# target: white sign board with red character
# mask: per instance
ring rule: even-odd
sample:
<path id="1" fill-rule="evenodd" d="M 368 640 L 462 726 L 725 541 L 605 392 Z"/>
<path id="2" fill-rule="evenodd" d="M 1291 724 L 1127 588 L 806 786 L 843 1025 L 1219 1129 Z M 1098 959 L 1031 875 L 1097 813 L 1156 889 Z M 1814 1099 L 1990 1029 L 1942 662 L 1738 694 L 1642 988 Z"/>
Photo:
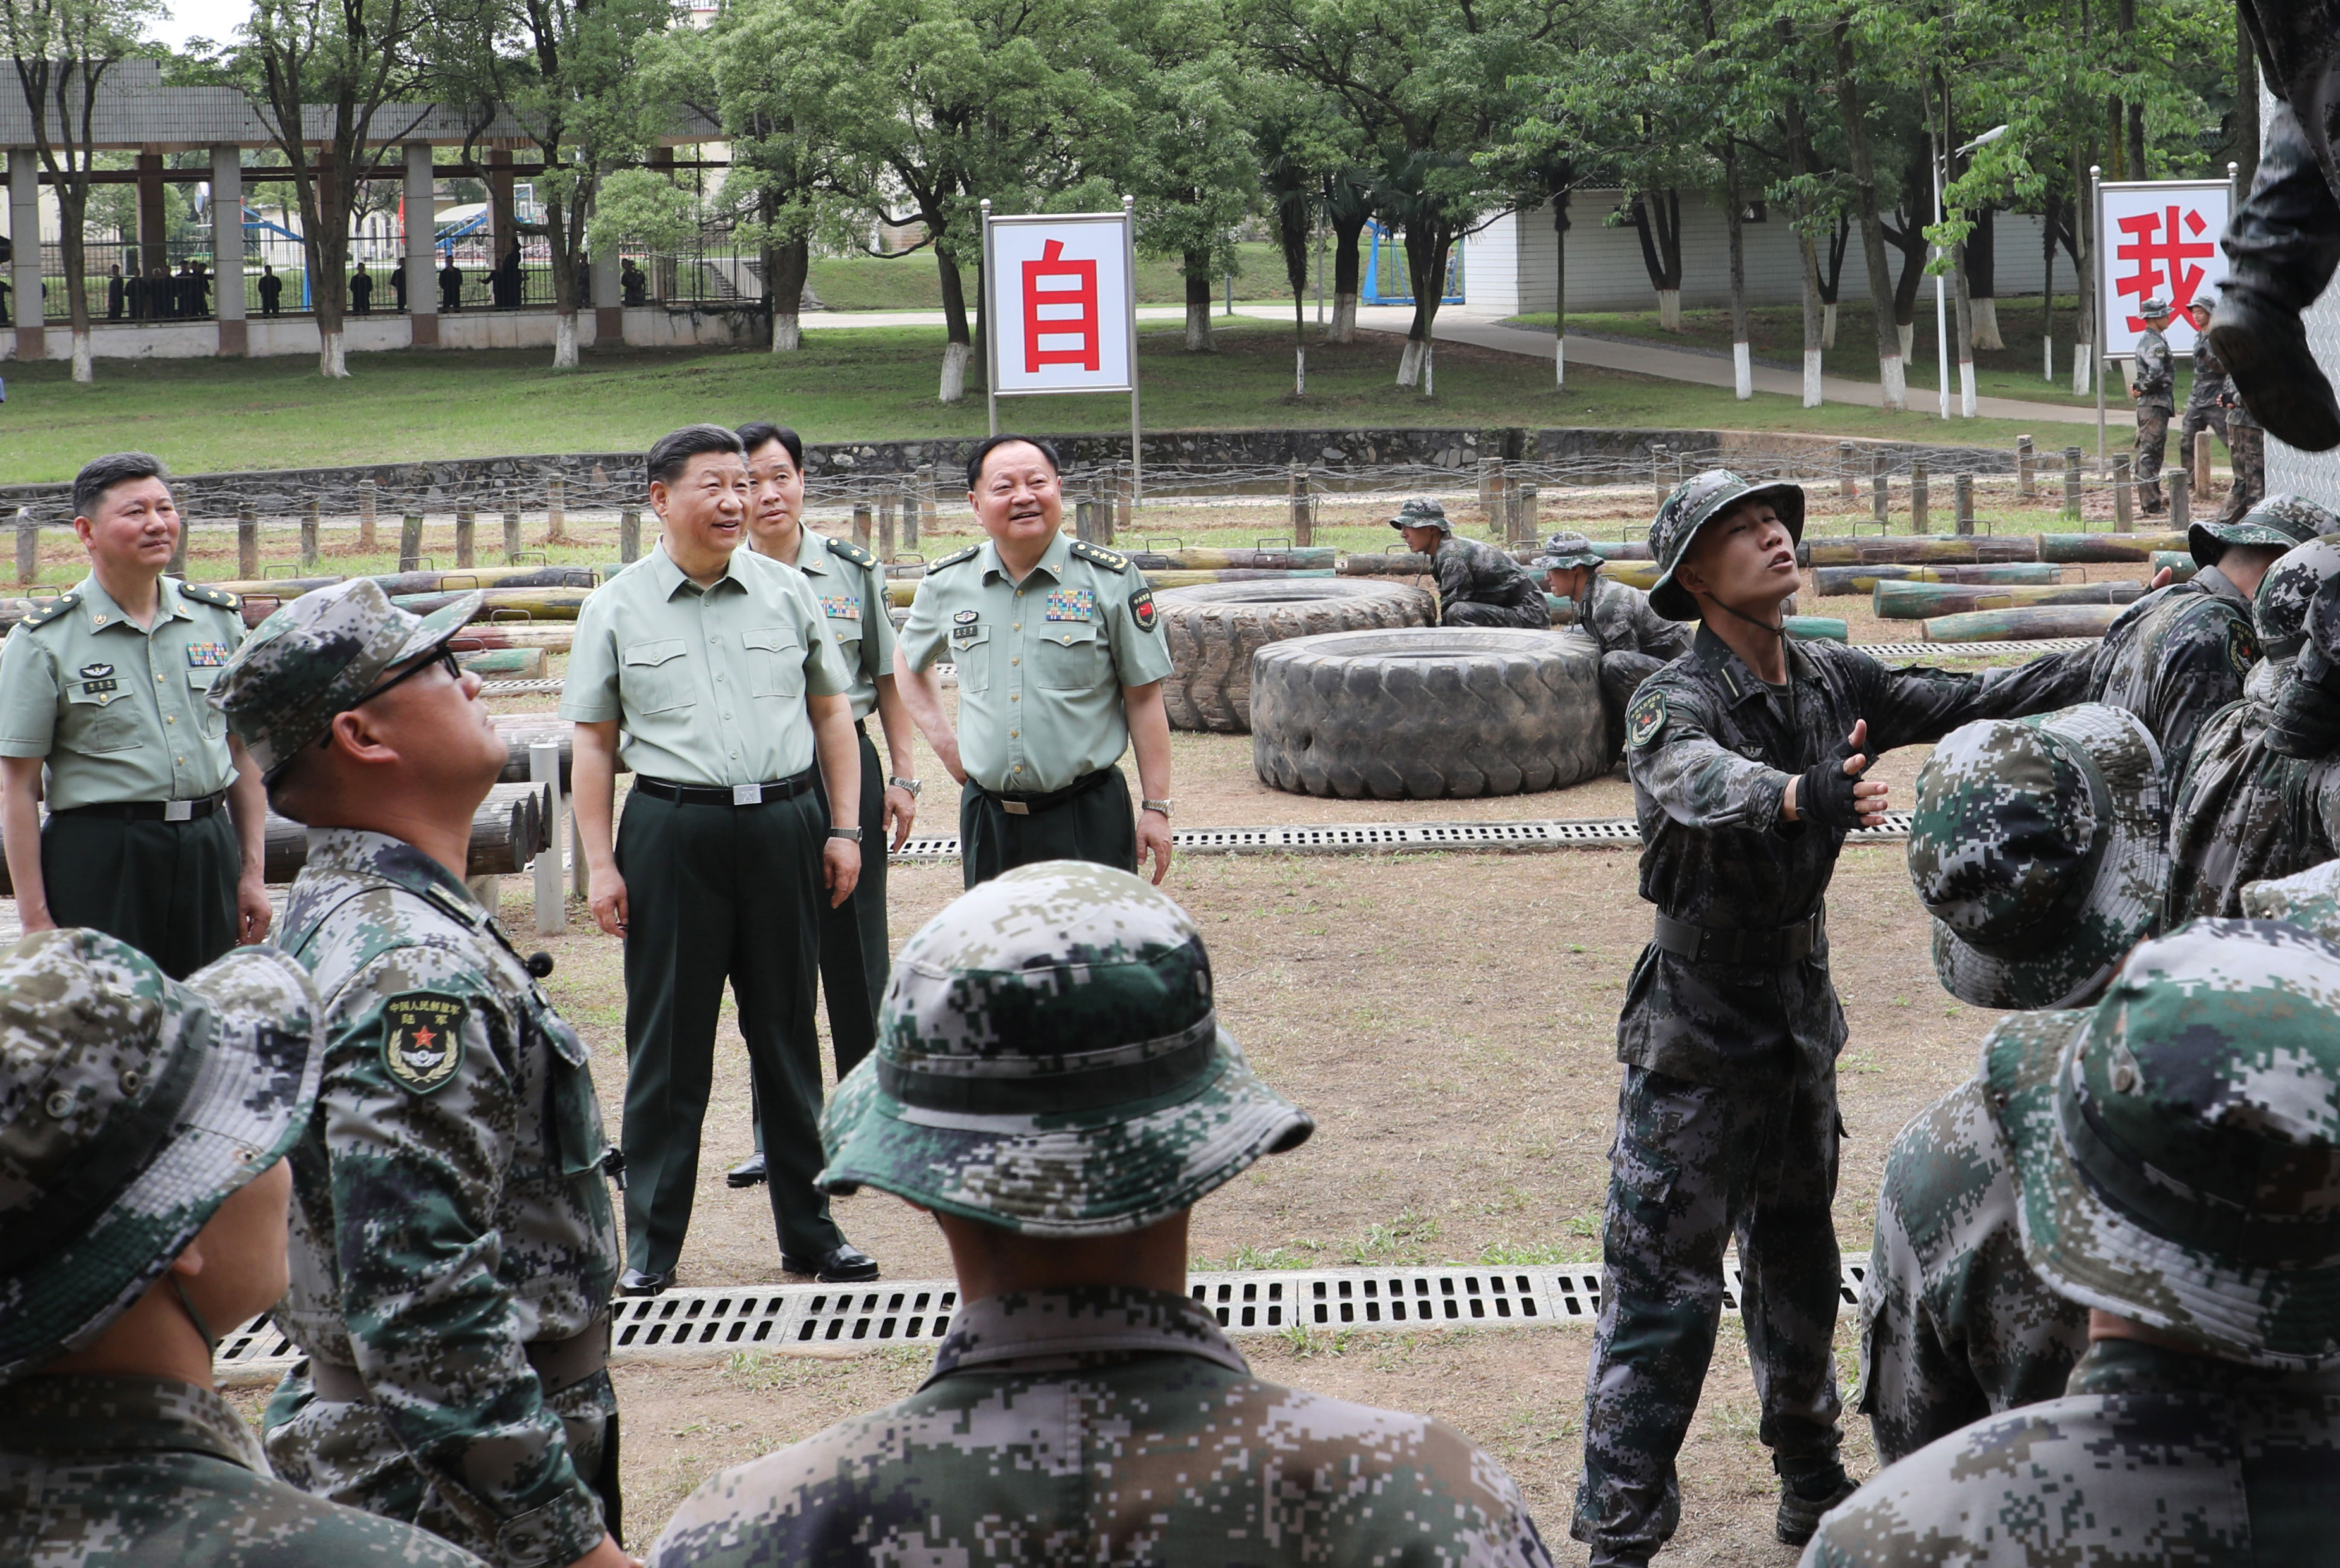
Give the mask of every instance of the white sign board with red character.
<path id="1" fill-rule="evenodd" d="M 2174 353 L 2189 354 L 2195 347 L 2196 330 L 2183 310 L 2197 295 L 2216 303 L 2215 286 L 2227 274 L 2226 257 L 2218 243 L 2228 220 L 2233 190 L 2226 181 L 2111 183 L 2101 184 L 2097 248 L 2106 329 L 2102 353 L 2112 358 L 2132 357 L 2147 323 L 2137 309 L 2156 294 L 2167 301 L 2174 314 L 2162 332 Z"/>
<path id="2" fill-rule="evenodd" d="M 998 434 L 998 398 L 1063 393 L 1127 393 L 1131 402 L 1132 501 L 1143 494 L 1136 362 L 1133 199 L 1125 197 L 1120 213 L 994 215 L 987 198 L 982 203 L 989 429 Z"/>

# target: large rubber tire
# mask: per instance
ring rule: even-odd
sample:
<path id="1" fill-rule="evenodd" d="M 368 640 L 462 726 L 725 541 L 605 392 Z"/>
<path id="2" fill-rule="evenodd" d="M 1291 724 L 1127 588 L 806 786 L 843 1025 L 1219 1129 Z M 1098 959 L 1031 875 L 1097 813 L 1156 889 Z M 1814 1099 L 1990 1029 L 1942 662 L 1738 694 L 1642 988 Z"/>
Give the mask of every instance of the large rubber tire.
<path id="1" fill-rule="evenodd" d="M 1173 729 L 1242 734 L 1249 730 L 1252 657 L 1262 647 L 1274 641 L 1338 631 L 1427 626 L 1435 620 L 1435 598 L 1423 589 L 1398 583 L 1334 579 L 1301 579 L 1286 582 L 1238 581 L 1164 590 L 1155 600 L 1175 670 L 1164 683 L 1165 705 Z"/>
<path id="2" fill-rule="evenodd" d="M 1615 759 L 1601 712 L 1596 646 L 1580 631 L 1429 628 L 1408 630 L 1341 633 L 1276 642 L 1255 654 L 1251 680 L 1254 768 L 1262 781 L 1285 791 L 1339 798 L 1421 799 L 1527 793 L 1562 788 L 1606 772 Z"/>

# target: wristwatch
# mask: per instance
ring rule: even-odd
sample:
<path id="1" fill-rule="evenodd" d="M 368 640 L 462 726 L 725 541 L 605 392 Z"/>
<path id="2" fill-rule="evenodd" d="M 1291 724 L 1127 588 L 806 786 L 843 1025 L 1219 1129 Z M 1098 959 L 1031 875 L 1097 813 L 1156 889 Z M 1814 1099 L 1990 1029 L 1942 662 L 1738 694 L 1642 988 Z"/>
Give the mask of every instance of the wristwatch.
<path id="1" fill-rule="evenodd" d="M 1141 801 L 1142 809 L 1155 811 L 1164 816 L 1166 819 L 1171 818 L 1173 803 L 1170 799 L 1147 799 Z"/>
<path id="2" fill-rule="evenodd" d="M 897 776 L 889 776 L 887 782 L 889 787 L 901 789 L 914 798 L 919 797 L 922 788 L 921 781 L 914 779 L 907 779 Z"/>
<path id="3" fill-rule="evenodd" d="M 828 838 L 847 839 L 858 844 L 862 841 L 863 832 L 861 827 L 843 828 L 832 826 L 828 831 Z"/>

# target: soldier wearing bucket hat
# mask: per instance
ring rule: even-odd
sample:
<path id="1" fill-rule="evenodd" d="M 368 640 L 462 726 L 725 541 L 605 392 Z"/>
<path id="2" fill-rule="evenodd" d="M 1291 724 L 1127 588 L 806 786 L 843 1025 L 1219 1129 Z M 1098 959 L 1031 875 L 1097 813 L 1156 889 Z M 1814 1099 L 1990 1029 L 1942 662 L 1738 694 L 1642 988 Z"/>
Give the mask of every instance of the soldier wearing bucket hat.
<path id="1" fill-rule="evenodd" d="M 2137 405 L 2134 462 L 2134 477 L 2141 512 L 2147 517 L 2165 514 L 2167 509 L 2158 478 L 2166 455 L 2168 425 L 2176 412 L 2174 362 L 2163 331 L 2172 318 L 2167 299 L 2157 295 L 2145 300 L 2137 308 L 2146 323 L 2137 339 L 2128 391 Z"/>
<path id="2" fill-rule="evenodd" d="M 1683 483 L 1661 507 L 1650 536 L 1661 576 L 1651 600 L 1661 615 L 1702 621 L 1691 651 L 1644 680 L 1627 714 L 1625 743 L 1642 838 L 1641 892 L 1657 908 L 1653 938 L 1634 967 L 1619 1024 L 1619 1057 L 1625 1066 L 1603 1237 L 1605 1284 L 1588 1383 L 1585 1464 L 1572 1532 L 1592 1547 L 1592 1562 L 1644 1563 L 1671 1535 L 1681 1506 L 1675 1460 L 1700 1398 L 1721 1307 L 1723 1253 L 1734 1232 L 1747 1238 L 1749 1345 L 1764 1394 L 1763 1435 L 1782 1484 L 1778 1534 L 1798 1543 L 1825 1507 L 1851 1488 L 1842 1467 L 1832 1345 L 1840 1270 L 1831 1209 L 1839 1139 L 1834 1063 L 1847 1033 L 1829 975 L 1823 899 L 1846 834 L 1883 819 L 1887 787 L 1861 777 L 1874 753 L 2042 705 L 2030 668 L 1990 679 L 1886 667 L 1843 644 L 1787 642 L 1780 608 L 1801 582 L 1793 553 L 1805 512 L 1801 490 L 1710 470 Z M 1661 1181 L 1674 1196 L 1661 1206 L 1646 1196 Z"/>
<path id="3" fill-rule="evenodd" d="M 325 1060 L 319 1104 L 294 1151 L 293 1285 L 275 1315 L 307 1357 L 283 1379 L 263 1422 L 276 1473 L 304 1491 L 416 1523 L 502 1568 L 571 1563 L 620 1568 L 616 1401 L 606 1372 L 607 1301 L 619 1267 L 615 1226 L 603 1174 L 609 1156 L 585 1047 L 538 987 L 550 959 L 524 959 L 464 883 L 471 819 L 501 770 L 508 749 L 446 645 L 480 607 L 476 591 L 423 619 L 397 608 L 364 578 L 299 598 L 263 621 L 224 670 L 213 696 L 266 773 L 274 809 L 310 829 L 310 856 L 290 895 L 278 940 L 312 974 L 325 1007 Z"/>
<path id="4" fill-rule="evenodd" d="M 269 1307 L 286 1285 L 287 1151 L 306 1123 L 319 1084 L 318 1000 L 304 971 L 273 948 L 235 952 L 179 983 L 128 945 L 84 928 L 29 935 L 0 953 L 0 1166 L 9 1173 L 0 1209 L 0 1367 L 7 1419 L 0 1432 L 0 1516 L 9 1562 L 318 1565 L 379 1560 L 447 1568 L 475 1559 L 408 1525 L 320 1501 L 274 1479 L 241 1415 L 214 1392 L 211 1363 L 219 1335 Z"/>
<path id="5" fill-rule="evenodd" d="M 912 1397 L 714 1478 L 685 1503 L 649 1555 L 656 1568 L 949 1555 L 986 1539 L 1028 1557 L 1046 1543 L 1078 1542 L 1085 1560 L 1183 1564 L 1422 1562 L 1550 1568 L 1521 1494 L 1493 1459 L 1441 1423 L 1286 1389 L 1254 1378 L 1210 1312 L 1185 1295 L 1188 1209 L 1267 1155 L 1297 1146 L 1314 1123 L 1257 1078 L 1217 1018 L 1209 958 L 1195 924 L 1168 897 L 1124 871 L 1054 860 L 1014 869 L 966 893 L 905 944 L 889 980 L 877 1053 L 850 1074 L 825 1111 L 823 1186 L 838 1193 L 872 1186 L 934 1213 L 952 1250 L 963 1298 L 930 1377 Z M 1047 1425 L 1047 1453 L 1031 1447 L 1036 1418 Z M 1098 1497 L 1144 1501 L 1137 1507 L 1099 1507 Z"/>
<path id="6" fill-rule="evenodd" d="M 1605 560 L 1581 532 L 1564 531 L 1548 537 L 1537 566 L 1544 574 L 1549 594 L 1574 600 L 1576 628 L 1591 638 L 1601 651 L 1601 691 L 1613 753 L 1621 743 L 1623 713 L 1642 680 L 1690 650 L 1690 628 L 1656 613 L 1644 591 L 1600 575 Z"/>
<path id="7" fill-rule="evenodd" d="M 2095 1010 L 2056 1015 L 2057 1048 L 1989 1058 L 1991 1092 L 2005 1097 L 2026 1259 L 2056 1292 L 2088 1309 L 2090 1344 L 2060 1398 L 1980 1421 L 1889 1468 L 1823 1522 L 1803 1563 L 1822 1565 L 1954 1561 L 1980 1564 L 2059 1562 L 2331 1562 L 2333 1501 L 2340 1487 L 2340 945 L 2286 923 L 2201 919 L 2138 948 Z"/>
<path id="8" fill-rule="evenodd" d="M 1497 545 L 1455 535 L 1440 502 L 1427 497 L 1408 498 L 1388 522 L 1416 553 L 1430 556 L 1440 600 L 1441 626 L 1505 627 L 1546 630 L 1551 626 L 1550 612 L 1533 578 L 1517 561 Z"/>

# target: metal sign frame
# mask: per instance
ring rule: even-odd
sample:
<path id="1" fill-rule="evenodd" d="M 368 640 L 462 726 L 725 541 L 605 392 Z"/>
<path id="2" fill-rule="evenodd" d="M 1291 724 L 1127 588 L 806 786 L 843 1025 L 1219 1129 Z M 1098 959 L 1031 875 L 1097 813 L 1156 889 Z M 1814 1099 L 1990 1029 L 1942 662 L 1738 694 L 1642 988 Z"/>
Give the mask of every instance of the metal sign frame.
<path id="1" fill-rule="evenodd" d="M 2106 381 L 2120 361 L 2135 357 L 2130 353 L 2117 353 L 2110 348 L 2111 318 L 2115 311 L 2112 272 L 2117 258 L 2116 246 L 2107 244 L 2107 194 L 2147 191 L 2164 193 L 2216 192 L 2223 198 L 2229 222 L 2240 200 L 2235 185 L 2236 166 L 2230 164 L 2226 180 L 2129 181 L 2107 182 L 2101 178 L 2101 166 L 2090 166 L 2091 194 L 2089 265 L 2096 315 L 2093 351 L 2099 471 L 2107 469 Z M 2211 253 L 2203 288 L 2214 287 L 2224 279 L 2226 263 L 2218 242 L 2219 233 L 2206 230 Z M 2183 351 L 2173 347 L 2172 353 L 2191 358 L 2191 342 Z"/>
<path id="2" fill-rule="evenodd" d="M 999 398 L 1074 394 L 1109 395 L 1125 390 L 1130 399 L 1133 507 L 1142 501 L 1142 443 L 1136 325 L 1134 197 L 1124 196 L 1119 213 L 1042 213 L 995 215 L 988 197 L 981 200 L 982 245 L 987 419 L 989 434 L 999 434 L 997 404 Z M 1122 227 L 1125 275 L 1127 286 L 1125 317 L 1128 375 L 1126 387 L 1036 388 L 1000 391 L 998 367 L 1000 332 L 996 329 L 1007 307 L 994 248 L 995 228 L 1016 225 L 1044 225 L 1071 221 L 1089 223 L 1118 222 Z"/>

